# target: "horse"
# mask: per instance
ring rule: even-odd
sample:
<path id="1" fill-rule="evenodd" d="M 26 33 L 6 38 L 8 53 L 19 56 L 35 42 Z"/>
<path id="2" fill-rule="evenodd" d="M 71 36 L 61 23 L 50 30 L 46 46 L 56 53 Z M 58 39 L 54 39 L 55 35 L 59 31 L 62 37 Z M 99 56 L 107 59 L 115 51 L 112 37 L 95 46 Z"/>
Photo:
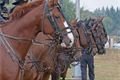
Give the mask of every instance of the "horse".
<path id="1" fill-rule="evenodd" d="M 90 18 L 89 20 L 81 21 L 77 22 L 78 26 L 78 29 L 80 29 L 79 26 L 80 28 L 80 24 L 82 24 L 82 23 L 86 25 L 87 26 L 84 26 L 83 32 L 84 30 L 86 34 L 87 32 L 86 39 L 92 42 L 87 42 L 91 44 L 89 44 L 90 49 L 87 51 L 91 51 L 95 54 L 94 55 L 97 53 L 100 54 L 104 54 L 105 52 L 104 46 L 107 41 L 107 34 L 104 27 L 102 22 L 103 18 L 104 17 L 99 17 L 97 18 Z M 58 80 L 61 76 L 62 78 L 62 80 L 66 80 L 65 79 L 67 72 L 68 68 L 69 68 L 71 63 L 74 62 L 71 60 L 73 60 L 70 54 L 69 54 L 70 52 L 66 54 L 65 53 L 64 51 L 62 55 L 61 53 L 58 57 L 57 62 L 56 71 L 53 72 L 52 76 L 52 80 Z M 99 43 L 96 41 L 100 41 Z"/>
<path id="2" fill-rule="evenodd" d="M 50 44 L 49 37 L 44 35 L 44 37 L 48 37 L 44 40 L 41 40 L 40 38 L 41 34 L 43 37 L 43 34 L 42 33 L 38 35 L 37 40 L 38 41 L 46 41 L 41 44 L 37 45 L 32 45 L 30 51 L 30 53 L 28 53 L 28 57 L 26 57 L 26 61 L 25 68 L 28 68 L 25 71 L 26 76 L 25 74 L 24 79 L 27 80 L 48 80 L 51 73 L 53 73 L 54 69 L 55 69 L 56 65 L 57 56 L 61 54 L 61 52 L 68 50 L 72 51 L 74 49 L 75 52 L 73 53 L 76 53 L 80 51 L 79 48 L 80 50 L 80 46 L 78 44 L 79 42 L 83 42 L 81 44 L 85 47 L 87 47 L 88 43 L 84 41 L 87 41 L 84 33 L 82 29 L 80 29 L 79 32 L 81 38 L 78 40 L 77 38 L 77 43 L 78 41 L 77 45 L 76 42 L 73 47 L 72 45 L 72 50 L 70 49 L 66 49 L 58 47 L 59 51 L 58 49 L 57 52 L 53 50 L 57 50 L 53 48 L 52 49 L 52 45 L 54 46 L 54 44 L 52 44 L 51 45 L 50 49 L 49 46 L 49 42 Z M 49 51 L 53 53 L 50 54 Z M 77 47 L 78 49 L 75 48 Z M 77 35 L 77 32 L 76 33 Z"/>
<path id="3" fill-rule="evenodd" d="M 50 80 L 58 80 L 61 76 L 63 80 L 65 80 L 65 79 L 67 72 L 68 68 L 69 68 L 71 63 L 75 61 L 79 61 L 79 59 L 81 55 L 81 51 L 82 47 L 84 48 L 88 48 L 89 46 L 89 39 L 86 37 L 88 37 L 85 30 L 85 24 L 83 24 L 83 21 L 81 21 L 77 22 L 77 19 L 74 20 L 73 21 L 72 19 L 71 24 L 76 32 L 77 32 L 78 36 L 77 41 L 76 40 L 75 45 L 79 45 L 80 50 L 77 52 L 75 51 L 78 49 L 75 49 L 79 47 L 77 46 L 74 48 L 70 48 L 70 50 L 68 51 L 61 51 L 61 54 L 57 56 L 56 67 L 52 74 L 52 79 Z"/>
<path id="4" fill-rule="evenodd" d="M 105 18 L 103 17 L 94 17 L 96 18 L 91 18 L 87 21 L 87 25 L 88 31 L 89 29 L 92 34 L 92 37 L 95 37 L 93 38 L 95 43 L 96 43 L 97 51 L 98 54 L 104 54 L 105 52 L 105 45 L 108 40 L 107 35 L 107 33 L 102 22 L 102 20 Z M 91 26 L 91 30 L 90 28 Z"/>
<path id="5" fill-rule="evenodd" d="M 63 17 L 60 16 L 62 16 L 60 11 L 59 11 L 57 7 L 53 6 L 49 7 L 50 6 L 46 7 L 44 4 L 46 4 L 46 1 L 43 5 L 38 5 L 38 6 L 34 8 L 23 16 L 20 15 L 21 17 L 9 22 L 4 26 L 0 29 L 0 39 L 1 43 L 0 48 L 0 53 L 1 57 L 0 64 L 0 79 L 3 80 L 18 80 L 22 78 L 24 68 L 23 67 L 25 57 L 32 43 L 33 39 L 35 39 L 35 38 L 39 31 L 40 32 L 44 32 L 44 34 L 55 35 L 53 34 L 58 32 L 58 30 L 56 30 L 56 26 L 50 25 L 48 24 L 51 24 L 50 21 L 54 20 L 58 23 L 59 21 L 59 28 L 57 25 L 57 28 L 64 29 L 64 32 L 68 33 L 69 32 L 65 30 L 66 26 L 63 22 L 65 22 Z M 74 39 L 69 39 L 71 38 L 67 36 L 69 35 L 64 35 L 66 38 L 62 38 L 62 41 L 66 41 L 67 40 L 67 45 L 65 46 L 72 45 L 71 42 Z M 56 21 L 57 17 L 60 17 L 58 18 L 63 20 Z M 47 8 L 48 12 L 45 12 L 45 11 Z M 44 22 L 46 22 L 46 24 L 41 24 Z M 70 26 L 67 26 L 67 30 L 68 28 Z M 53 8 L 50 10 L 48 9 Z M 61 32 L 62 36 L 63 37 L 63 35 Z M 50 19 L 47 18 L 49 17 Z M 59 31 L 60 32 L 63 30 Z M 70 41 L 70 44 L 68 44 L 69 43 Z M 45 6 L 46 8 L 44 8 Z M 44 19 L 43 17 L 44 15 Z"/>

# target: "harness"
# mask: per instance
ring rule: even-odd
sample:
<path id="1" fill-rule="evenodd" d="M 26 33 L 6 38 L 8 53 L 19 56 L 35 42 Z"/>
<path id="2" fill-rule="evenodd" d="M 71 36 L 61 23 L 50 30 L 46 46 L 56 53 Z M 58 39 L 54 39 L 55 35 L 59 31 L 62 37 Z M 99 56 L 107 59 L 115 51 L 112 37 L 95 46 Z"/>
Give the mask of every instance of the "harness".
<path id="1" fill-rule="evenodd" d="M 51 67 L 44 65 L 45 64 L 40 61 L 41 60 L 36 59 L 36 57 L 32 54 L 35 54 L 31 51 L 29 51 L 30 56 L 28 56 L 28 58 L 30 61 L 31 62 L 27 62 L 27 64 L 32 63 L 31 70 L 34 66 L 35 67 L 38 74 L 41 72 L 44 72 L 51 69 Z M 50 43 L 49 44 L 43 43 L 40 44 L 44 44 L 44 45 L 49 47 L 49 48 L 46 54 L 50 55 L 50 58 L 51 56 L 54 62 L 55 58 L 55 57 L 51 55 L 56 52 L 55 51 L 55 49 L 56 51 L 59 46 L 59 42 L 56 41 L 59 41 L 55 38 L 50 40 L 49 38 Z"/>
<path id="2" fill-rule="evenodd" d="M 20 69 L 21 74 L 22 77 L 23 73 L 24 67 L 23 68 L 24 62 L 25 61 L 21 59 L 20 55 L 18 55 L 17 51 L 14 49 L 13 49 L 11 45 L 6 38 L 7 36 L 6 37 L 2 31 L 0 31 L 0 41 L 3 45 L 7 51 L 7 54 L 11 57 L 12 61 L 17 63 Z M 23 77 L 18 78 L 21 80 L 22 80 L 24 79 L 20 79 Z"/>
<path id="3" fill-rule="evenodd" d="M 15 36 L 11 36 L 3 33 L 1 29 L 0 34 L 0 40 L 3 45 L 7 51 L 8 55 L 10 56 L 13 61 L 14 62 L 15 62 L 19 65 L 20 71 L 21 72 L 19 80 L 23 80 L 24 70 L 24 60 L 21 59 L 20 55 L 18 55 L 18 53 L 12 46 L 6 38 L 13 39 L 13 40 L 26 41 L 33 41 L 31 42 L 36 43 L 35 40 L 24 38 L 17 37 Z M 48 12 L 48 16 L 47 14 L 48 19 L 53 26 L 53 27 L 57 33 L 59 30 L 60 34 L 62 30 L 58 29 L 59 28 L 55 19 L 53 18 L 55 17 L 50 16 L 50 14 L 49 9 L 46 8 L 48 8 L 46 5 L 45 10 L 48 10 L 44 12 Z M 55 44 L 51 46 L 48 52 L 50 54 L 52 54 L 53 47 L 54 49 L 55 50 L 56 50 L 56 46 L 59 44 L 56 42 L 56 39 L 54 43 L 55 43 Z M 58 40 L 62 38 L 59 38 L 59 35 L 57 34 L 57 41 L 60 41 Z M 40 71 L 42 70 L 39 70 L 37 67 L 38 71 Z M 64 28 L 67 29 L 69 28 Z M 39 44 L 38 42 L 37 44 Z M 44 30 L 43 31 L 44 33 Z"/>
<path id="4" fill-rule="evenodd" d="M 93 39 L 98 50 L 99 53 L 99 44 L 101 48 L 103 48 L 104 45 L 106 42 L 104 43 L 102 40 L 102 38 L 99 38 L 99 40 L 95 39 L 100 36 L 97 35 L 99 34 L 95 34 L 98 33 L 99 33 L 97 28 L 99 27 L 96 27 L 100 25 L 99 24 L 98 22 L 95 23 L 93 19 L 92 22 L 90 18 L 87 22 L 87 27 L 88 29 L 92 34 Z M 107 34 L 104 27 L 103 27 L 103 31 L 106 38 L 107 36 Z M 102 25 L 103 26 L 103 23 L 101 23 Z M 93 33 L 95 32 L 96 32 L 97 33 Z M 107 39 L 105 40 L 107 41 Z M 94 30 L 95 31 L 93 31 L 93 30 Z M 98 43 L 98 41 L 99 41 L 99 42 Z M 101 46 L 102 46 L 102 47 L 101 47 Z"/>

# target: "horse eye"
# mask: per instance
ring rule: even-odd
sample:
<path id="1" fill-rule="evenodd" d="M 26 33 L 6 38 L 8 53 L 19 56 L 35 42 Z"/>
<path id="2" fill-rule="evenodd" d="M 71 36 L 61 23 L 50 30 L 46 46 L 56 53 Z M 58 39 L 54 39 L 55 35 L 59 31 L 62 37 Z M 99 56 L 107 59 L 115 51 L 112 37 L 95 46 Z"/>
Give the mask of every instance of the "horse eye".
<path id="1" fill-rule="evenodd" d="M 56 19 L 59 19 L 61 17 L 59 16 L 55 16 Z"/>

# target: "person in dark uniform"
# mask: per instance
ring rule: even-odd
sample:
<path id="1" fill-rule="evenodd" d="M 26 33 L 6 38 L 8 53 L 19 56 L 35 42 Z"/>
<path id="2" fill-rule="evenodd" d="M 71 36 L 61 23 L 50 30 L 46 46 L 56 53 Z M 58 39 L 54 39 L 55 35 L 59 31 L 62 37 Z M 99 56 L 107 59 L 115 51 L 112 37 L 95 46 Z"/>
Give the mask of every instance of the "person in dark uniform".
<path id="1" fill-rule="evenodd" d="M 0 0 L 0 22 L 4 21 L 2 22 L 6 21 L 4 20 L 8 18 L 4 15 L 8 13 L 8 10 L 5 6 L 5 4 L 9 4 L 9 0 Z"/>
<path id="2" fill-rule="evenodd" d="M 0 23 L 5 22 L 5 20 L 0 13 Z"/>
<path id="3" fill-rule="evenodd" d="M 88 66 L 88 70 L 89 80 L 94 80 L 95 79 L 94 68 L 94 54 L 92 51 L 90 54 L 90 51 L 89 53 L 87 49 L 83 49 L 82 51 L 81 62 L 81 72 L 82 80 L 87 80 L 87 68 Z"/>
<path id="4" fill-rule="evenodd" d="M 9 16 L 8 16 L 11 12 L 12 14 L 12 12 L 16 6 L 20 5 L 24 3 L 28 2 L 28 0 L 15 0 L 15 2 L 11 3 L 15 6 L 11 9 L 9 11 L 5 6 L 5 4 L 9 4 L 9 0 L 0 0 L 0 22 L 4 22 L 4 21 L 9 19 Z"/>
<path id="5" fill-rule="evenodd" d="M 16 5 L 20 5 L 24 3 L 28 2 L 28 0 L 17 0 L 13 3 L 11 4 Z"/>
<path id="6" fill-rule="evenodd" d="M 2 7 L 3 8 L 5 4 L 9 4 L 9 0 L 0 0 L 0 9 Z"/>
<path id="7" fill-rule="evenodd" d="M 27 0 L 14 0 L 16 1 L 11 4 L 15 5 L 10 11 L 11 14 L 12 12 L 16 6 L 20 5 L 24 3 L 27 3 L 29 1 Z"/>

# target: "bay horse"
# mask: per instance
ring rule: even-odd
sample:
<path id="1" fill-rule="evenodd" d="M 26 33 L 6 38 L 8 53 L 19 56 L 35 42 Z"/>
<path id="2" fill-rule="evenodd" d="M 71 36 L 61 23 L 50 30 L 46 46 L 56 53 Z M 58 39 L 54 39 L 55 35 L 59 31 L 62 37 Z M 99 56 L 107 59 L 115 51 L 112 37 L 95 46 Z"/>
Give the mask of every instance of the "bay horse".
<path id="1" fill-rule="evenodd" d="M 50 9 L 49 11 L 50 7 L 46 7 L 46 9 L 43 7 L 45 7 L 44 5 L 46 2 L 42 5 L 39 5 L 31 10 L 23 16 L 12 21 L 8 23 L 0 29 L 0 56 L 1 54 L 0 59 L 1 59 L 0 62 L 0 80 L 21 80 L 22 78 L 24 67 L 23 69 L 24 59 L 31 45 L 32 41 L 36 36 L 38 33 L 39 32 L 44 32 L 44 34 L 48 34 L 52 35 L 57 32 L 59 31 L 55 28 L 65 29 L 64 32 L 68 33 L 65 28 L 66 28 L 66 24 L 65 26 L 63 22 L 65 22 L 63 17 L 57 7 L 53 6 L 51 7 L 51 11 Z M 61 20 L 59 20 L 59 27 L 57 26 L 49 25 L 50 21 L 51 19 L 51 21 L 57 18 L 58 17 L 60 17 Z M 72 45 L 71 42 L 73 39 L 69 39 L 71 38 L 67 36 L 69 35 L 64 35 L 66 38 L 62 38 L 62 41 L 66 41 L 68 42 L 66 46 L 70 45 L 68 44 L 69 42 L 71 46 Z M 45 11 L 47 8 L 48 12 L 46 13 Z M 48 16 L 51 17 L 48 21 Z M 44 22 L 46 22 L 46 24 L 41 24 Z M 63 34 L 61 32 L 62 36 L 63 37 Z M 49 15 L 47 14 L 50 13 Z M 43 17 L 44 14 L 44 19 Z M 68 25 L 67 27 L 69 27 Z"/>
<path id="2" fill-rule="evenodd" d="M 100 17 L 96 18 L 90 18 L 90 19 L 86 21 L 87 20 L 83 21 L 80 21 L 77 23 L 79 28 L 81 26 L 79 25 L 83 23 L 87 26 L 83 26 L 87 29 L 82 30 L 86 32 L 89 37 L 86 37 L 86 39 L 91 41 L 90 44 L 91 49 L 90 49 L 94 54 L 95 55 L 96 53 L 100 54 L 104 54 L 105 52 L 105 44 L 107 41 L 107 34 L 104 27 L 102 22 L 103 18 L 104 17 Z M 62 55 L 61 53 L 58 57 L 57 62 L 56 71 L 53 72 L 52 76 L 52 80 L 58 80 L 61 76 L 62 78 L 62 80 L 66 80 L 65 79 L 67 72 L 67 71 L 70 66 L 70 63 L 71 65 L 73 58 L 72 60 L 73 56 L 72 58 L 71 55 L 67 51 L 66 55 L 64 51 Z"/>
<path id="3" fill-rule="evenodd" d="M 62 80 L 66 80 L 65 79 L 67 72 L 68 68 L 69 68 L 71 63 L 75 61 L 79 61 L 80 55 L 81 57 L 81 49 L 84 48 L 88 48 L 89 50 L 88 46 L 89 47 L 90 38 L 88 38 L 89 36 L 88 37 L 87 33 L 85 29 L 86 27 L 84 23 L 82 22 L 84 21 L 79 21 L 78 23 L 76 19 L 74 20 L 72 20 L 71 24 L 76 32 L 77 32 L 78 36 L 77 41 L 76 40 L 75 45 L 78 45 L 74 47 L 76 48 L 70 48 L 70 50 L 65 51 L 61 51 L 61 55 L 60 53 L 57 57 L 57 59 L 56 64 L 57 62 L 55 69 L 52 73 L 52 75 L 51 80 L 59 80 L 60 76 L 61 77 L 64 79 Z M 77 48 L 80 49 L 78 52 L 77 49 Z"/>
<path id="4" fill-rule="evenodd" d="M 25 73 L 24 80 L 48 80 L 50 75 L 51 75 L 51 72 L 52 74 L 56 66 L 57 58 L 58 55 L 61 55 L 61 51 L 62 53 L 64 49 L 65 52 L 67 50 L 63 48 L 59 48 L 59 46 L 57 51 L 54 51 L 54 48 L 52 48 L 52 45 L 54 46 L 54 44 L 52 44 L 51 45 L 49 49 L 49 45 L 50 41 L 48 36 L 44 35 L 42 33 L 37 36 L 37 41 L 41 41 L 40 37 L 41 36 L 43 36 L 47 38 L 43 40 L 42 41 L 46 41 L 41 44 L 37 45 L 32 44 L 34 45 L 31 46 L 30 52 L 26 58 L 26 61 L 25 68 L 28 68 L 25 71 Z M 80 34 L 80 42 L 83 42 L 81 43 L 84 47 L 88 47 L 86 46 L 88 45 L 86 41 L 87 41 L 83 30 L 81 29 L 79 30 Z M 72 49 L 76 50 L 75 51 L 74 53 L 77 53 L 79 50 L 75 49 L 76 46 L 80 49 L 80 47 L 78 43 L 79 40 L 78 39 L 77 43 L 78 41 L 77 46 L 75 42 L 73 47 L 72 45 Z M 50 55 L 49 51 L 53 52 Z M 70 49 L 66 49 L 71 51 L 73 50 Z M 34 54 L 31 54 L 32 53 Z"/>
<path id="5" fill-rule="evenodd" d="M 91 18 L 88 20 L 86 26 L 87 24 L 87 28 L 92 34 L 92 36 L 94 40 L 92 41 L 94 41 L 96 45 L 98 55 L 99 54 L 104 54 L 105 52 L 105 45 L 108 39 L 107 37 L 107 33 L 105 29 L 102 21 L 104 18 L 105 17 L 102 17 L 98 16 L 100 17 Z"/>

